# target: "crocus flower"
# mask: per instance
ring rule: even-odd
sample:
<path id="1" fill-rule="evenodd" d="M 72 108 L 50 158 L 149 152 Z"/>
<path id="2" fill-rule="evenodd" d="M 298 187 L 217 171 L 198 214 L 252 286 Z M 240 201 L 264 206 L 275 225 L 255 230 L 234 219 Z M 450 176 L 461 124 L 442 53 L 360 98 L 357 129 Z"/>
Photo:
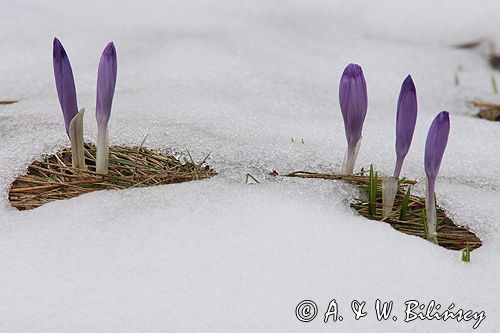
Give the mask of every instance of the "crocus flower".
<path id="1" fill-rule="evenodd" d="M 396 133 L 396 145 L 395 143 L 397 158 L 394 174 L 394 178 L 399 178 L 403 163 L 404 160 L 409 150 L 412 140 L 415 128 L 417 116 L 417 101 L 415 85 L 410 75 L 408 75 L 402 84 L 397 106 Z"/>
<path id="2" fill-rule="evenodd" d="M 344 162 L 343 173 L 348 174 L 352 174 L 359 149 L 363 125 L 367 110 L 367 89 L 365 80 L 362 69 L 358 64 L 349 64 L 345 69 L 340 80 L 339 95 L 340 106 L 344 122 L 346 136 L 348 145 Z"/>
<path id="3" fill-rule="evenodd" d="M 110 42 L 105 48 L 101 56 L 98 70 L 97 83 L 96 110 L 96 117 L 98 128 L 97 143 L 96 172 L 103 174 L 108 174 L 109 149 L 108 130 L 107 126 L 110 116 L 117 75 L 117 64 L 116 51 L 113 42 Z"/>
<path id="4" fill-rule="evenodd" d="M 63 113 L 66 132 L 71 141 L 72 161 L 73 168 L 85 169 L 83 133 L 83 121 L 84 109 L 78 112 L 76 92 L 74 80 L 71 65 L 68 57 L 64 48 L 58 39 L 54 37 L 53 44 L 53 63 L 55 80 L 58 97 Z"/>
<path id="5" fill-rule="evenodd" d="M 426 205 L 428 239 L 436 243 L 437 243 L 436 222 L 435 191 L 435 183 L 437 175 L 439 171 L 443 155 L 447 144 L 450 129 L 449 112 L 443 111 L 436 116 L 431 125 L 428 134 L 425 147 L 425 156 L 424 161 L 427 178 Z"/>
<path id="6" fill-rule="evenodd" d="M 53 64 L 56 87 L 59 101 L 62 109 L 67 135 L 70 136 L 69 130 L 71 121 L 78 112 L 76 92 L 72 70 L 70 62 L 66 52 L 63 46 L 57 38 L 54 38 L 53 43 Z"/>
<path id="7" fill-rule="evenodd" d="M 383 178 L 382 186 L 383 208 L 383 218 L 387 218 L 391 214 L 397 192 L 398 183 L 404 159 L 409 151 L 415 127 L 417 115 L 417 109 L 416 90 L 412 79 L 409 74 L 402 83 L 397 105 L 396 130 L 396 145 L 395 143 L 397 158 L 393 177 L 387 177 Z"/>

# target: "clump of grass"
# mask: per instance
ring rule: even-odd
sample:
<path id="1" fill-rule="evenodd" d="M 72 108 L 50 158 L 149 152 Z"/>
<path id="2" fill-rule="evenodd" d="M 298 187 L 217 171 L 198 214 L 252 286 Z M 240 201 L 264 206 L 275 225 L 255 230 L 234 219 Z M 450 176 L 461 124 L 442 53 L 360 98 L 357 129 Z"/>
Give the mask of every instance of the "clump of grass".
<path id="1" fill-rule="evenodd" d="M 141 146 L 137 147 L 114 146 L 109 149 L 109 172 L 106 176 L 96 173 L 96 146 L 89 144 L 85 144 L 85 163 L 88 169 L 83 170 L 72 168 L 71 155 L 71 148 L 66 148 L 52 155 L 48 155 L 30 165 L 25 175 L 21 175 L 13 182 L 9 191 L 9 199 L 13 207 L 22 210 L 33 209 L 51 201 L 67 199 L 86 193 L 102 190 L 111 190 L 160 185 L 164 184 L 177 183 L 213 177 L 217 173 L 205 164 L 205 160 L 198 164 L 193 162 L 181 163 L 178 159 Z"/>
<path id="2" fill-rule="evenodd" d="M 500 104 L 489 103 L 487 102 L 479 101 L 475 100 L 477 101 L 472 101 L 472 105 L 476 107 L 480 110 L 477 116 L 482 119 L 485 119 L 493 121 L 500 121 Z"/>
<path id="3" fill-rule="evenodd" d="M 491 53 L 489 57 L 490 64 L 493 68 L 498 69 L 500 69 L 500 54 Z"/>
<path id="4" fill-rule="evenodd" d="M 361 197 L 356 199 L 351 203 L 351 207 L 356 210 L 359 214 L 369 219 L 380 221 L 390 224 L 395 229 L 406 234 L 415 236 L 426 239 L 426 233 L 425 198 L 412 195 L 410 191 L 410 185 L 416 184 L 415 181 L 404 178 L 400 180 L 392 214 L 386 219 L 382 218 L 383 207 L 382 200 L 382 180 L 375 177 L 376 174 L 371 166 L 370 171 L 371 177 L 359 174 L 355 175 L 329 174 L 299 171 L 288 174 L 287 177 L 312 178 L 335 180 L 340 180 L 356 186 L 361 190 Z M 461 226 L 456 225 L 446 214 L 440 207 L 437 207 L 437 233 L 438 245 L 448 249 L 459 251 L 463 250 L 468 245 L 471 251 L 481 246 L 482 242 L 474 233 Z"/>
<path id="5" fill-rule="evenodd" d="M 15 100 L 0 100 L 0 105 L 6 105 L 13 104 L 19 101 Z"/>
<path id="6" fill-rule="evenodd" d="M 465 42 L 458 44 L 452 46 L 458 49 L 470 49 L 478 47 L 484 41 L 483 39 L 479 39 L 477 40 L 473 40 L 466 42 Z"/>

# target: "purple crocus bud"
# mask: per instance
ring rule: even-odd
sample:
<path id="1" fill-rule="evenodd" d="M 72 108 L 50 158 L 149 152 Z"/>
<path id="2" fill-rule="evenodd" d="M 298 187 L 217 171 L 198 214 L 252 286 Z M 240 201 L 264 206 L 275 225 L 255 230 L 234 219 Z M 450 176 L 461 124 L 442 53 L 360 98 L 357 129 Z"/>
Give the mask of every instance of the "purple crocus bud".
<path id="1" fill-rule="evenodd" d="M 439 171 L 443 155 L 447 144 L 450 129 L 449 112 L 443 111 L 436 116 L 432 123 L 428 133 L 425 148 L 425 154 L 424 161 L 427 178 L 426 203 L 428 239 L 437 244 L 437 237 L 436 228 L 437 222 L 436 218 L 435 195 L 435 183 L 437 175 Z"/>
<path id="2" fill-rule="evenodd" d="M 116 51 L 113 42 L 110 42 L 105 48 L 101 56 L 98 69 L 96 103 L 96 117 L 98 126 L 106 127 L 110 117 L 112 102 L 115 88 L 117 73 L 117 66 Z"/>
<path id="3" fill-rule="evenodd" d="M 441 163 L 447 143 L 450 129 L 449 112 L 443 111 L 436 116 L 432 123 L 428 133 L 425 149 L 425 170 L 426 174 L 429 179 L 435 180 L 440 168 Z"/>
<path id="4" fill-rule="evenodd" d="M 349 174 L 353 172 L 354 166 L 356 159 L 362 132 L 363 125 L 367 110 L 367 105 L 368 101 L 366 84 L 362 69 L 358 64 L 349 64 L 345 69 L 340 80 L 339 95 L 340 106 L 344 122 L 345 130 L 348 146 L 343 172 Z"/>
<path id="5" fill-rule="evenodd" d="M 109 144 L 108 131 L 107 127 L 110 116 L 117 75 L 117 66 L 116 51 L 113 42 L 110 42 L 105 48 L 101 56 L 98 70 L 96 104 L 96 116 L 98 128 L 96 151 L 96 172 L 102 174 L 108 174 L 109 152 Z"/>
<path id="6" fill-rule="evenodd" d="M 410 75 L 408 75 L 402 84 L 397 106 L 396 133 L 396 145 L 395 143 L 397 158 L 394 174 L 394 178 L 399 178 L 404 160 L 410 148 L 415 128 L 417 116 L 417 101 L 415 85 Z"/>
<path id="7" fill-rule="evenodd" d="M 53 64 L 56 87 L 58 97 L 62 110 L 65 123 L 66 132 L 69 138 L 69 132 L 70 122 L 78 112 L 76 90 L 71 65 L 68 57 L 64 48 L 58 39 L 54 37 L 53 44 Z"/>

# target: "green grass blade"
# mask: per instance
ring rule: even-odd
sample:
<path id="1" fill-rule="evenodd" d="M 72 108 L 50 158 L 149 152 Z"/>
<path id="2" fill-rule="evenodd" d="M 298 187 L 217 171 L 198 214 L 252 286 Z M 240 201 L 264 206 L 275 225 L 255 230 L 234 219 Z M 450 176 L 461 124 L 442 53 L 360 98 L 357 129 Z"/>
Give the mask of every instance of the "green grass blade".
<path id="1" fill-rule="evenodd" d="M 466 262 L 470 262 L 470 255 L 471 249 L 470 244 L 467 240 L 466 244 L 466 248 L 462 250 L 462 261 Z"/>
<path id="2" fill-rule="evenodd" d="M 369 181 L 369 214 L 370 218 L 374 218 L 376 211 L 377 189 L 377 178 L 378 174 L 374 171 L 372 163 L 370 166 Z"/>
<path id="3" fill-rule="evenodd" d="M 400 221 L 404 221 L 406 218 L 407 211 L 410 200 L 411 190 L 410 191 L 410 186 L 408 186 L 406 193 L 405 193 L 401 207 L 399 219 Z"/>

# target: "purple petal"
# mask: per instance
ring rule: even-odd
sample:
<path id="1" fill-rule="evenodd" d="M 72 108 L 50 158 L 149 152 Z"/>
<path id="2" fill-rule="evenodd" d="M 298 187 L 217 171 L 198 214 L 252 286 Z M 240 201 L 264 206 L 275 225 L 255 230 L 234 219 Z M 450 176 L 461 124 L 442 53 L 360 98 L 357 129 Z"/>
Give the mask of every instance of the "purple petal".
<path id="1" fill-rule="evenodd" d="M 424 161 L 426 174 L 430 182 L 434 181 L 439 171 L 443 155 L 447 144 L 450 129 L 449 112 L 443 111 L 436 116 L 431 125 L 428 134 L 425 147 L 425 156 Z"/>
<path id="2" fill-rule="evenodd" d="M 355 149 L 354 148 L 361 137 L 363 125 L 367 110 L 367 89 L 365 80 L 362 69 L 358 64 L 349 64 L 345 69 L 340 80 L 339 95 L 340 106 L 344 122 L 347 141 L 350 149 Z"/>
<path id="3" fill-rule="evenodd" d="M 113 42 L 110 42 L 105 48 L 101 56 L 98 70 L 97 83 L 96 108 L 96 118 L 99 126 L 103 126 L 106 127 L 110 117 L 111 109 L 115 87 L 117 74 L 117 66 L 116 51 Z"/>
<path id="4" fill-rule="evenodd" d="M 64 119 L 65 122 L 66 132 L 69 138 L 69 126 L 72 119 L 78 112 L 76 90 L 71 65 L 68 57 L 64 48 L 58 39 L 54 37 L 53 44 L 53 64 L 56 88 Z"/>
<path id="5" fill-rule="evenodd" d="M 403 162 L 410 148 L 415 128 L 417 116 L 417 101 L 415 85 L 410 75 L 408 75 L 402 84 L 397 106 L 396 133 L 396 143 L 395 145 L 397 157 L 397 162 L 396 166 L 395 177 L 398 178 L 402 167 Z"/>

